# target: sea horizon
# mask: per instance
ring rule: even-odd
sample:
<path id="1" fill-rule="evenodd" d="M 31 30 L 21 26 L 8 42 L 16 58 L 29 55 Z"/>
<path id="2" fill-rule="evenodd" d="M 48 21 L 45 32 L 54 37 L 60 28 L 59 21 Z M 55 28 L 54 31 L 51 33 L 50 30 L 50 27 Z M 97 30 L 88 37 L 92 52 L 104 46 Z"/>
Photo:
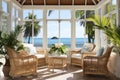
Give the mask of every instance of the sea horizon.
<path id="1" fill-rule="evenodd" d="M 60 43 L 62 43 L 68 47 L 70 48 L 71 46 L 71 38 L 60 38 Z M 44 38 L 34 38 L 34 46 L 38 47 L 42 47 L 43 43 L 42 45 L 42 39 Z M 84 43 L 84 38 L 76 38 L 76 47 L 82 47 Z M 59 39 L 55 39 L 49 38 L 47 39 L 48 43 L 47 41 L 48 45 L 49 48 L 51 45 L 59 42 Z M 24 43 L 27 43 L 28 41 L 28 39 L 24 38 Z M 32 43 L 32 38 L 30 38 L 30 43 Z M 87 38 L 85 39 L 87 40 Z M 89 41 L 85 41 L 87 42 Z"/>

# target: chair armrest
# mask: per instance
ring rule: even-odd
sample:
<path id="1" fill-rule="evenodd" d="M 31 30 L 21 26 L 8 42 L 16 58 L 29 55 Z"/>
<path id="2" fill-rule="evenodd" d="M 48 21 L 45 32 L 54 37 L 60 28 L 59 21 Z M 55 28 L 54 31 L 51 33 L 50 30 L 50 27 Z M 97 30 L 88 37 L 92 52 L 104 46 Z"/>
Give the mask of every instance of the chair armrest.
<path id="1" fill-rule="evenodd" d="M 42 49 L 38 49 L 37 52 L 38 53 L 42 54 L 46 53 L 46 50 Z"/>
<path id="2" fill-rule="evenodd" d="M 93 65 L 98 66 L 105 66 L 106 68 L 107 63 L 105 58 L 104 60 L 104 58 L 100 56 L 101 57 L 93 56 L 86 56 L 83 60 L 83 66 L 87 65 L 88 67 L 88 65 L 95 66 Z"/>
<path id="3" fill-rule="evenodd" d="M 79 50 L 71 50 L 70 52 L 71 56 L 72 54 L 76 54 L 80 53 L 81 49 Z"/>
<path id="4" fill-rule="evenodd" d="M 88 65 L 98 64 L 99 58 L 100 57 L 92 56 L 87 56 L 83 58 L 83 66 L 87 64 Z"/>
<path id="5" fill-rule="evenodd" d="M 71 58 L 73 54 L 80 54 L 80 50 L 71 50 L 69 55 L 70 57 Z"/>
<path id="6" fill-rule="evenodd" d="M 84 60 L 90 60 L 95 59 L 99 59 L 101 57 L 93 56 L 88 56 L 84 57 Z"/>
<path id="7" fill-rule="evenodd" d="M 37 65 L 38 64 L 38 60 L 36 56 L 32 55 L 24 57 L 19 57 L 13 58 L 14 62 L 14 63 L 16 66 L 25 65 L 29 65 L 29 64 L 33 65 Z"/>
<path id="8" fill-rule="evenodd" d="M 24 62 L 24 64 L 28 64 L 26 63 L 33 64 L 38 64 L 38 60 L 36 56 L 32 55 L 24 57 L 22 59 Z"/>
<path id="9" fill-rule="evenodd" d="M 82 54 L 82 58 L 86 57 L 87 56 L 95 56 L 96 53 L 94 52 L 83 52 Z"/>
<path id="10" fill-rule="evenodd" d="M 34 55 L 30 55 L 22 58 L 23 59 L 32 59 L 37 60 L 37 57 Z"/>

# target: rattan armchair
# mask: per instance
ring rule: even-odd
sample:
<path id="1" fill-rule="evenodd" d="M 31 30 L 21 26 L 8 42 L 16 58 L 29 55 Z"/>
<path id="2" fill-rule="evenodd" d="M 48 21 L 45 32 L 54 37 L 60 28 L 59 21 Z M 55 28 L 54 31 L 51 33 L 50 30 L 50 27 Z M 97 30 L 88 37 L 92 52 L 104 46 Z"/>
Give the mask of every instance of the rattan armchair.
<path id="1" fill-rule="evenodd" d="M 107 47 L 104 51 L 102 56 L 88 56 L 84 57 L 83 62 L 83 74 L 93 74 L 104 75 L 108 74 L 108 70 L 107 65 L 109 58 L 110 55 L 112 50 L 113 46 L 111 47 Z"/>
<path id="2" fill-rule="evenodd" d="M 38 61 L 36 56 L 32 55 L 26 55 L 26 53 L 22 53 L 20 57 L 20 54 L 13 49 L 8 47 L 5 49 L 7 49 L 7 53 L 9 57 L 10 65 L 10 70 L 9 75 L 14 78 L 14 77 L 25 76 L 33 74 L 36 74 L 37 72 Z M 22 52 L 24 52 L 23 50 Z"/>
<path id="3" fill-rule="evenodd" d="M 37 56 L 38 60 L 38 67 L 46 65 L 47 56 L 46 58 L 47 54 L 45 49 L 37 49 L 37 53 L 33 55 Z"/>
<path id="4" fill-rule="evenodd" d="M 85 43 L 81 49 L 79 50 L 73 50 L 69 52 L 71 52 L 70 56 L 71 60 L 71 65 L 75 65 L 83 67 L 82 66 L 82 60 L 84 57 L 90 55 L 88 56 L 96 54 L 95 53 L 93 50 L 95 49 L 96 45 L 92 43 Z M 85 50 L 84 48 L 86 47 L 90 49 L 89 50 Z M 91 52 L 90 54 L 88 53 Z"/>

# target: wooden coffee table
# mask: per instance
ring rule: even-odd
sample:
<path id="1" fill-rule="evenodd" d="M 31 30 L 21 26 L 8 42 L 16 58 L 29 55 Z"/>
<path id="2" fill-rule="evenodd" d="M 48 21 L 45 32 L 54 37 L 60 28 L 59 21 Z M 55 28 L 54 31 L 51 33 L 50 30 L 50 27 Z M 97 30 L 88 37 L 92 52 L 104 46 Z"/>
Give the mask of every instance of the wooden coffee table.
<path id="1" fill-rule="evenodd" d="M 48 56 L 48 67 L 49 71 L 51 69 L 54 71 L 55 68 L 62 68 L 64 70 L 67 65 L 67 55 L 61 55 L 59 56 Z"/>

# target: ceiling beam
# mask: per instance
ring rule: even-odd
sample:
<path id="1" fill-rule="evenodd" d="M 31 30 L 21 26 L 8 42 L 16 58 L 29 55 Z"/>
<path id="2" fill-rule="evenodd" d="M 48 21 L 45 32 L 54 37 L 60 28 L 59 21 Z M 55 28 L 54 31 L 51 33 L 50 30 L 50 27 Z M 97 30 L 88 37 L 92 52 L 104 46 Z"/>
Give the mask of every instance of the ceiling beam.
<path id="1" fill-rule="evenodd" d="M 25 0 L 23 0 L 22 5 L 27 1 Z"/>
<path id="2" fill-rule="evenodd" d="M 92 0 L 95 5 L 96 5 L 96 4 L 95 0 Z"/>
<path id="3" fill-rule="evenodd" d="M 61 3 L 60 0 L 58 0 L 58 5 L 62 4 Z"/>
<path id="4" fill-rule="evenodd" d="M 23 9 L 54 9 L 52 10 L 57 9 L 74 9 L 74 10 L 78 9 L 91 10 L 95 10 L 97 7 L 94 5 L 85 5 L 87 6 L 82 5 L 78 6 L 78 5 L 73 6 L 69 5 L 65 6 L 66 5 L 57 6 L 59 5 L 45 5 L 43 8 L 43 5 L 39 6 L 40 5 L 32 5 L 34 6 L 29 5 L 25 5 L 24 4 Z"/>
<path id="5" fill-rule="evenodd" d="M 11 1 L 14 3 L 21 8 L 22 8 L 22 6 L 18 1 L 14 0 Z"/>
<path id="6" fill-rule="evenodd" d="M 74 5 L 74 0 L 72 0 L 72 5 Z"/>
<path id="7" fill-rule="evenodd" d="M 46 5 L 46 0 L 44 0 L 44 5 Z"/>
<path id="8" fill-rule="evenodd" d="M 33 0 L 31 0 L 31 4 L 33 5 Z"/>
<path id="9" fill-rule="evenodd" d="M 109 0 L 103 0 L 99 1 L 100 2 L 96 5 L 96 9 L 102 8 L 101 7 L 109 2 Z"/>
<path id="10" fill-rule="evenodd" d="M 87 5 L 87 0 L 85 0 L 85 5 Z"/>

